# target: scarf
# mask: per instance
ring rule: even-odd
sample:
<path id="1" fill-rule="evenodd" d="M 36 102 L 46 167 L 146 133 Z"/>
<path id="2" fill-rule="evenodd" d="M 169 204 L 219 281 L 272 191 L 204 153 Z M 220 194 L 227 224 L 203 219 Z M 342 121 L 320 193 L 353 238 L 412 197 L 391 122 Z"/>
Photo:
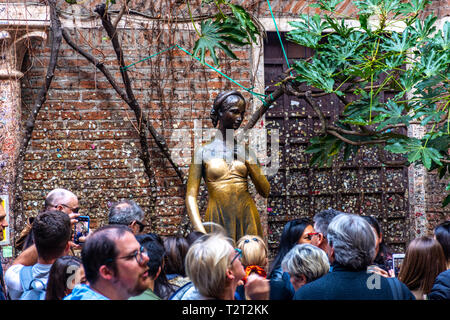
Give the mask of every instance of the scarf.
<path id="1" fill-rule="evenodd" d="M 262 268 L 260 266 L 254 265 L 250 265 L 245 268 L 245 271 L 246 275 L 243 280 L 244 282 L 245 283 L 246 283 L 248 276 L 253 272 L 257 273 L 258 275 L 263 277 L 266 278 L 267 276 L 266 271 Z"/>

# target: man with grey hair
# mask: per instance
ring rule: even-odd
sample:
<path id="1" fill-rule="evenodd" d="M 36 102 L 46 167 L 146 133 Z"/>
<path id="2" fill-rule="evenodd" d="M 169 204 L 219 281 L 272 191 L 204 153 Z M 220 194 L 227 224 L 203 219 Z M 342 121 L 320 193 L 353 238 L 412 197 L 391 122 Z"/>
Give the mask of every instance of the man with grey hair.
<path id="1" fill-rule="evenodd" d="M 396 278 L 387 278 L 375 273 L 367 272 L 367 268 L 374 258 L 375 248 L 375 235 L 370 225 L 362 218 L 353 214 L 340 214 L 334 218 L 329 225 L 327 235 L 328 243 L 328 257 L 333 267 L 333 271 L 318 279 L 303 286 L 295 293 L 294 300 L 414 300 L 414 297 L 407 287 Z"/>
<path id="2" fill-rule="evenodd" d="M 329 209 L 323 210 L 316 214 L 313 218 L 314 224 L 314 228 L 315 232 L 311 238 L 311 244 L 316 246 L 327 252 L 328 250 L 327 230 L 328 226 L 334 217 L 340 214 L 344 214 L 346 213 L 331 208 L 327 208 Z"/>
<path id="3" fill-rule="evenodd" d="M 135 235 L 144 231 L 145 225 L 143 222 L 145 214 L 141 208 L 137 203 L 132 200 L 123 200 L 113 204 L 110 209 L 109 214 L 109 224 L 111 225 L 115 224 L 128 226 L 132 230 Z"/>

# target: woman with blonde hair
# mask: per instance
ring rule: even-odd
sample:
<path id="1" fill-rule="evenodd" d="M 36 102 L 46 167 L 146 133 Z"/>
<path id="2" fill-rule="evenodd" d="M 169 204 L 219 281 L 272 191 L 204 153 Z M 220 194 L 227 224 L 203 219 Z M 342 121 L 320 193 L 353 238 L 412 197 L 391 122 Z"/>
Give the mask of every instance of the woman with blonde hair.
<path id="1" fill-rule="evenodd" d="M 242 251 L 242 255 L 241 262 L 245 269 L 246 277 L 245 275 L 244 282 L 251 273 L 256 273 L 262 277 L 266 278 L 267 274 L 268 260 L 268 250 L 266 245 L 263 239 L 256 235 L 245 235 L 238 240 L 236 247 Z"/>
<path id="2" fill-rule="evenodd" d="M 245 276 L 245 272 L 241 262 L 241 250 L 233 247 L 231 239 L 224 236 L 223 233 L 214 233 L 203 236 L 192 244 L 186 256 L 185 261 L 186 273 L 192 282 L 187 284 L 178 290 L 171 298 L 171 300 L 203 300 L 207 299 L 234 300 L 236 289 L 242 282 L 242 280 Z M 269 295 L 269 282 L 262 277 L 253 274 L 248 280 L 245 289 L 247 295 L 252 299 L 268 299 Z"/>

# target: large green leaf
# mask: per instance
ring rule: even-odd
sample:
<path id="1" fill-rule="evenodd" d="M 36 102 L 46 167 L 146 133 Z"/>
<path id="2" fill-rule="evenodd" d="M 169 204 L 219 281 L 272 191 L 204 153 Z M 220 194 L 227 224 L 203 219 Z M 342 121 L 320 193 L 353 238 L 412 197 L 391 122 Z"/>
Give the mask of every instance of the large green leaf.
<path id="1" fill-rule="evenodd" d="M 448 62 L 449 64 L 448 58 L 448 54 L 444 54 L 440 55 L 435 51 L 431 51 L 429 55 L 422 55 L 422 57 L 420 61 L 420 66 L 422 70 L 426 77 L 430 77 L 435 75 L 446 68 L 448 68 Z"/>
<path id="2" fill-rule="evenodd" d="M 431 168 L 433 162 L 441 166 L 442 166 L 440 159 L 442 159 L 442 156 L 439 151 L 432 147 L 428 147 L 423 145 L 422 141 L 416 138 L 408 138 L 408 139 L 388 141 L 391 143 L 385 146 L 384 149 L 393 153 L 407 154 L 408 161 L 411 163 L 422 162 L 427 169 Z"/>
<path id="3" fill-rule="evenodd" d="M 386 103 L 384 108 L 374 108 L 374 111 L 381 111 L 385 120 L 380 123 L 377 130 L 382 130 L 386 125 L 391 125 L 402 123 L 408 125 L 411 120 L 411 116 L 404 113 L 404 104 L 397 104 L 393 99 L 389 99 Z"/>
<path id="4" fill-rule="evenodd" d="M 318 165 L 319 166 L 331 166 L 333 159 L 345 145 L 342 141 L 331 135 L 325 135 L 327 136 L 315 137 L 310 140 L 310 146 L 304 151 L 307 153 L 313 154 L 310 161 L 310 166 Z"/>
<path id="5" fill-rule="evenodd" d="M 295 61 L 294 67 L 297 73 L 296 81 L 305 82 L 309 85 L 322 90 L 326 92 L 333 92 L 334 81 L 333 76 L 337 66 L 333 66 L 330 62 L 325 59 L 314 57 L 311 62 L 307 62 L 304 60 L 299 60 Z"/>
<path id="6" fill-rule="evenodd" d="M 342 68 L 346 67 L 350 64 L 355 64 L 355 60 L 362 59 L 359 50 L 359 46 L 355 43 L 347 40 L 338 35 L 332 35 L 328 37 L 329 43 L 324 48 L 323 57 L 330 61 L 334 61 L 334 65 L 337 67 Z"/>
<path id="7" fill-rule="evenodd" d="M 330 26 L 326 21 L 322 21 L 322 18 L 317 14 L 310 16 L 302 14 L 299 21 L 293 21 L 287 22 L 292 26 L 293 30 L 289 31 L 287 34 L 287 39 L 291 41 L 306 47 L 314 48 L 318 47 L 319 43 L 322 38 L 324 30 Z"/>
<path id="8" fill-rule="evenodd" d="M 234 59 L 238 59 L 234 53 L 230 49 L 226 43 L 229 43 L 242 46 L 248 43 L 244 40 L 247 38 L 247 34 L 239 28 L 239 25 L 228 22 L 222 22 L 218 20 L 211 20 L 201 21 L 201 35 L 194 45 L 193 55 L 199 57 L 203 64 L 205 61 L 206 55 L 208 52 L 213 60 L 215 65 L 219 65 L 219 61 L 217 57 L 216 50 L 221 50 L 227 54 L 230 57 Z"/>
<path id="9" fill-rule="evenodd" d="M 440 29 L 437 34 L 437 35 L 434 39 L 434 44 L 441 47 L 441 48 L 443 52 L 447 52 L 447 55 L 450 48 L 450 22 L 446 21 L 442 29 L 442 32 Z"/>
<path id="10" fill-rule="evenodd" d="M 412 35 L 409 28 L 406 28 L 401 34 L 397 32 L 393 32 L 391 39 L 387 38 L 384 41 L 381 46 L 381 49 L 387 52 L 397 52 L 401 54 L 405 53 L 416 45 L 416 37 Z"/>
<path id="11" fill-rule="evenodd" d="M 257 28 L 250 15 L 245 10 L 242 6 L 230 4 L 227 5 L 231 8 L 233 14 L 237 21 L 239 21 L 241 29 L 245 30 L 247 32 L 249 40 L 248 42 L 257 42 L 257 37 L 259 34 L 258 28 Z"/>
<path id="12" fill-rule="evenodd" d="M 428 0 L 409 0 L 399 5 L 399 9 L 400 13 L 407 15 L 410 14 L 418 14 L 423 11 L 426 5 L 430 3 L 430 1 Z"/>
<path id="13" fill-rule="evenodd" d="M 429 15 L 424 21 L 418 20 L 416 20 L 415 26 L 416 27 L 411 29 L 416 33 L 418 40 L 419 38 L 422 42 L 424 40 L 433 33 L 435 32 L 436 28 L 434 24 L 438 18 L 432 15 Z"/>

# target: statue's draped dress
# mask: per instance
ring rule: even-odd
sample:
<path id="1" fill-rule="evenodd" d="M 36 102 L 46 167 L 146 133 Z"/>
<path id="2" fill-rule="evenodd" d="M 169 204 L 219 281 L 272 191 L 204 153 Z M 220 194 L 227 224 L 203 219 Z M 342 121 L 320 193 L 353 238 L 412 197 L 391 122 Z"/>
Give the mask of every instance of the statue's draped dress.
<path id="1" fill-rule="evenodd" d="M 263 238 L 263 233 L 259 214 L 255 204 L 248 190 L 248 177 L 249 174 L 259 193 L 266 197 L 268 196 L 270 188 L 269 184 L 258 163 L 251 165 L 237 159 L 230 159 L 223 156 L 215 157 L 214 148 L 214 144 L 212 143 L 203 146 L 196 151 L 190 168 L 187 192 L 197 196 L 201 177 L 204 179 L 208 190 L 208 204 L 205 216 L 205 221 L 216 223 L 224 227 L 229 237 L 236 241 L 241 237 L 245 235 L 257 235 Z"/>

